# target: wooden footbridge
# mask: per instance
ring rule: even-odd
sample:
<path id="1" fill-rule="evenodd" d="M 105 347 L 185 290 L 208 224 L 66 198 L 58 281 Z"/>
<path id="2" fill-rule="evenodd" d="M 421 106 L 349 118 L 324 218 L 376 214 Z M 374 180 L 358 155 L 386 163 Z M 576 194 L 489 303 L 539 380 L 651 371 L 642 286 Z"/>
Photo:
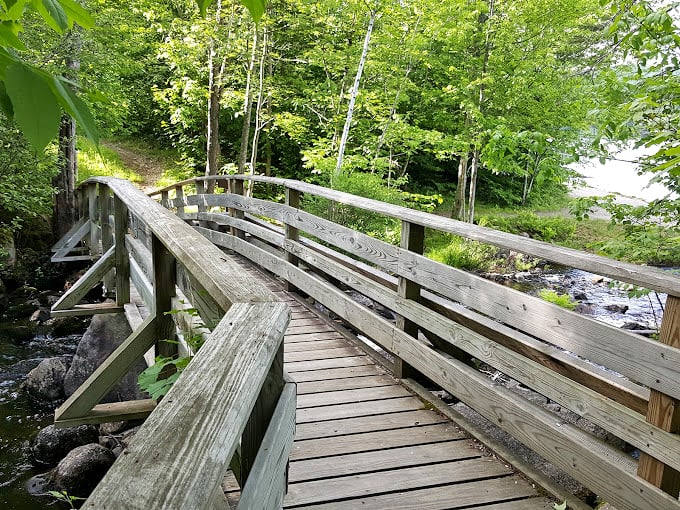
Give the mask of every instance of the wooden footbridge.
<path id="1" fill-rule="evenodd" d="M 56 426 L 145 418 L 144 425 L 84 505 L 96 509 L 310 508 L 535 510 L 552 508 L 555 500 L 567 499 L 570 508 L 589 508 L 565 493 L 543 474 L 491 439 L 495 454 L 479 443 L 489 438 L 422 386 L 443 389 L 619 509 L 680 510 L 680 278 L 651 268 L 636 266 L 295 181 L 237 175 L 191 179 L 146 196 L 124 180 L 92 178 L 79 187 L 81 219 L 55 247 L 53 261 L 94 260 L 91 269 L 53 306 L 53 316 L 125 312 L 134 332 L 56 412 Z M 607 325 L 422 256 L 426 228 L 447 232 L 668 294 L 658 341 Z M 174 356 L 195 355 L 161 403 L 149 400 L 100 405 L 100 400 L 143 355 L 151 364 L 155 355 Z M 400 247 L 343 226 L 344 219 L 365 216 L 397 218 L 401 223 Z M 639 451 L 639 459 L 618 449 L 527 397 L 531 389 Z M 80 304 L 87 292 L 100 281 L 114 302 Z M 185 331 L 201 331 L 206 341 L 196 354 L 180 339 Z M 519 392 L 498 383 L 492 372 L 519 382 Z M 180 342 L 164 342 L 179 333 Z"/>

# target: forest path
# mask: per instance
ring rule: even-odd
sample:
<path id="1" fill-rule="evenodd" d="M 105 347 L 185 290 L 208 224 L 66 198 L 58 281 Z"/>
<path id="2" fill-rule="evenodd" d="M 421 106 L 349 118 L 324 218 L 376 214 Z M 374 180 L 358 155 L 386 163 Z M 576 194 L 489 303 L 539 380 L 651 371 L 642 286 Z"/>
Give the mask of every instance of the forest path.
<path id="1" fill-rule="evenodd" d="M 116 141 L 108 140 L 101 142 L 103 146 L 116 152 L 125 166 L 139 175 L 143 179 L 139 186 L 145 193 L 158 189 L 156 185 L 163 175 L 167 165 L 161 158 L 151 156 L 145 152 L 141 147 L 134 147 L 122 141 Z"/>

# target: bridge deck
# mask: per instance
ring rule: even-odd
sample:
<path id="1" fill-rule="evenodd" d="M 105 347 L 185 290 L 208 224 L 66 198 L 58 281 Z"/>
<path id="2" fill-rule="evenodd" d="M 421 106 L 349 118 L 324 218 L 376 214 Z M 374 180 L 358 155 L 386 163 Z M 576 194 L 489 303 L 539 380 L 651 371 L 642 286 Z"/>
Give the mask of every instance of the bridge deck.
<path id="1" fill-rule="evenodd" d="M 248 268 L 249 272 L 257 274 L 292 307 L 292 319 L 285 336 L 285 369 L 298 384 L 297 424 L 295 441 L 290 459 L 289 488 L 283 508 L 327 509 L 346 508 L 378 509 L 425 509 L 482 508 L 486 510 L 528 510 L 552 508 L 552 502 L 538 494 L 533 486 L 498 459 L 489 456 L 465 433 L 445 417 L 430 409 L 394 379 L 369 356 L 350 342 L 326 320 L 256 270 Z M 235 490 L 227 494 L 232 503 L 239 495 Z"/>

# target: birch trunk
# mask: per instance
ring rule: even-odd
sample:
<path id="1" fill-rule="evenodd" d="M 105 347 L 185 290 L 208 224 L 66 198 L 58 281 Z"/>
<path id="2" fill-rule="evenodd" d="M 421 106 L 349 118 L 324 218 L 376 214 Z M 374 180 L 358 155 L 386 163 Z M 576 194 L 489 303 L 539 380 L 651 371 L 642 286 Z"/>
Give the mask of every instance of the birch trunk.
<path id="1" fill-rule="evenodd" d="M 469 193 L 468 204 L 468 216 L 467 220 L 470 224 L 474 222 L 475 206 L 476 195 L 477 179 L 478 168 L 479 162 L 479 150 L 475 149 L 473 152 L 472 159 L 470 175 Z"/>
<path id="2" fill-rule="evenodd" d="M 468 161 L 468 154 L 466 153 L 462 155 L 461 154 L 458 169 L 458 180 L 455 197 L 454 205 L 451 217 L 465 222 L 466 200 L 467 177 Z"/>
<path id="3" fill-rule="evenodd" d="M 263 34 L 261 55 L 259 63 L 257 105 L 255 115 L 254 128 L 250 164 L 251 172 L 254 173 L 256 169 L 259 141 L 261 131 L 268 122 L 262 118 L 262 111 L 264 100 L 264 90 L 265 64 L 268 48 L 268 32 L 265 27 Z"/>
<path id="4" fill-rule="evenodd" d="M 377 11 L 375 8 L 370 11 L 370 18 L 365 37 L 361 55 L 350 98 L 346 119 L 341 138 L 338 150 L 338 155 L 334 175 L 337 176 L 341 172 L 344 154 L 348 138 L 354 110 L 356 99 L 358 93 L 363 70 L 367 56 Z"/>
<path id="5" fill-rule="evenodd" d="M 243 123 L 238 168 L 239 173 L 246 173 L 246 166 L 248 159 L 248 153 L 252 112 L 252 81 L 256 58 L 257 58 L 258 34 L 258 30 L 257 25 L 253 25 L 253 35 L 251 56 L 246 78 L 246 82 L 245 97 L 243 115 Z M 248 173 L 252 174 L 252 168 Z"/>

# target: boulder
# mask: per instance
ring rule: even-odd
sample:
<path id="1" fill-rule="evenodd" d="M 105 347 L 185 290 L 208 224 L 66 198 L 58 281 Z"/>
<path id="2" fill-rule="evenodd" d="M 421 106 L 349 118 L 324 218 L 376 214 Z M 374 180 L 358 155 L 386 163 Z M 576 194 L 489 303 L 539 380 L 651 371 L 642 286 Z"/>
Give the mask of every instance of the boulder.
<path id="1" fill-rule="evenodd" d="M 50 476 L 50 484 L 60 491 L 65 491 L 70 495 L 81 497 L 88 497 L 115 461 L 115 455 L 109 450 L 95 443 L 91 443 L 72 449 L 52 472 Z"/>
<path id="2" fill-rule="evenodd" d="M 56 464 L 70 451 L 77 447 L 98 441 L 98 434 L 96 426 L 90 425 L 84 425 L 76 427 L 56 429 L 53 424 L 41 429 L 33 442 L 31 448 L 31 453 L 36 464 L 52 466 Z"/>
<path id="3" fill-rule="evenodd" d="M 29 372 L 22 388 L 35 396 L 52 401 L 60 399 L 64 397 L 64 379 L 71 363 L 71 356 L 61 356 L 42 360 L 39 365 Z"/>
<path id="4" fill-rule="evenodd" d="M 617 313 L 624 314 L 628 311 L 629 308 L 628 305 L 616 304 L 609 304 L 604 306 L 605 309 L 613 313 Z"/>
<path id="5" fill-rule="evenodd" d="M 29 320 L 32 322 L 43 323 L 50 319 L 50 309 L 46 307 L 40 307 L 34 311 Z"/>
<path id="6" fill-rule="evenodd" d="M 0 228 L 0 271 L 7 272 L 12 272 L 16 264 L 17 257 L 16 248 L 13 235 L 11 231 L 4 228 Z"/>
<path id="7" fill-rule="evenodd" d="M 73 394 L 82 384 L 127 337 L 132 333 L 124 314 L 100 314 L 93 317 L 91 322 L 80 342 L 64 381 L 64 389 L 67 397 Z M 137 385 L 137 377 L 146 367 L 141 356 L 138 362 L 109 393 L 102 399 L 101 403 L 142 399 L 144 395 Z"/>

